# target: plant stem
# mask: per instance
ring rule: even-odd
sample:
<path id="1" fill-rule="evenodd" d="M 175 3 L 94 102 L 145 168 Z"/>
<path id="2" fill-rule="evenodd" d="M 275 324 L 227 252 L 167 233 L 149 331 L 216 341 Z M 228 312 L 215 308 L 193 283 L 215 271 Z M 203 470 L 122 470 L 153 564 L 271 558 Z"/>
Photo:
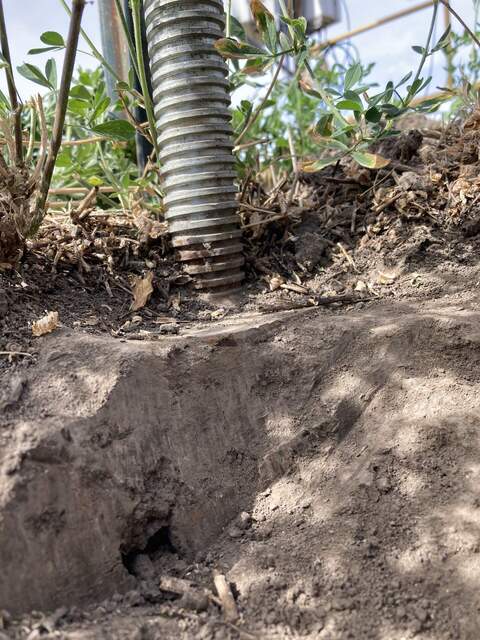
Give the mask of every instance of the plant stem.
<path id="1" fill-rule="evenodd" d="M 36 111 L 32 102 L 30 109 L 30 134 L 29 143 L 25 160 L 27 164 L 31 162 L 33 155 L 34 148 L 35 144 L 36 128 L 36 121 L 37 123 L 36 115 Z"/>
<path id="2" fill-rule="evenodd" d="M 412 90 L 420 77 L 426 61 L 430 51 L 431 42 L 438 12 L 438 0 L 434 3 L 432 18 L 430 24 L 429 31 L 426 44 L 423 51 L 421 60 L 418 68 L 409 90 L 405 99 L 405 103 L 406 107 L 410 103 L 414 96 Z"/>
<path id="3" fill-rule="evenodd" d="M 312 80 L 316 84 L 315 89 L 320 95 L 324 103 L 328 107 L 335 118 L 342 126 L 348 126 L 349 124 L 348 120 L 341 114 L 340 110 L 336 107 L 334 103 L 330 98 L 326 91 L 317 83 L 315 76 L 309 62 L 305 60 L 305 66 Z"/>
<path id="4" fill-rule="evenodd" d="M 226 17 L 226 37 L 229 38 L 231 37 L 231 16 L 232 0 L 228 0 L 227 6 Z"/>
<path id="5" fill-rule="evenodd" d="M 17 166 L 23 166 L 23 146 L 22 131 L 21 114 L 22 108 L 18 98 L 18 94 L 15 83 L 11 61 L 10 49 L 6 27 L 3 5 L 3 0 L 0 0 L 0 41 L 3 58 L 7 64 L 6 69 L 5 67 L 10 102 L 14 117 L 15 159 Z"/>
<path id="6" fill-rule="evenodd" d="M 145 62 L 143 52 L 142 32 L 141 9 L 141 4 L 140 0 L 130 0 L 132 9 L 135 42 L 137 59 L 137 63 L 139 74 L 138 76 L 142 92 L 150 130 L 154 148 L 157 159 L 159 158 L 159 151 L 156 132 L 156 124 L 152 100 L 149 89 L 146 72 Z"/>
<path id="7" fill-rule="evenodd" d="M 115 0 L 115 5 L 122 24 L 123 29 L 130 55 L 131 63 L 138 79 L 140 75 L 137 63 L 136 55 L 135 44 L 131 36 L 129 27 L 120 0 Z"/>
<path id="8" fill-rule="evenodd" d="M 43 171 L 38 194 L 31 231 L 35 232 L 38 228 L 44 215 L 46 202 L 58 153 L 61 145 L 71 83 L 73 74 L 81 27 L 81 22 L 86 0 L 73 0 L 69 30 L 61 79 L 56 108 L 51 141 L 47 160 Z"/>
<path id="9" fill-rule="evenodd" d="M 235 141 L 235 146 L 238 146 L 241 141 L 242 141 L 246 134 L 257 120 L 270 96 L 276 83 L 284 63 L 285 55 L 282 55 L 279 62 L 268 89 L 263 99 L 259 105 L 256 110 L 251 116 L 249 120 L 246 124 L 244 128 Z"/>

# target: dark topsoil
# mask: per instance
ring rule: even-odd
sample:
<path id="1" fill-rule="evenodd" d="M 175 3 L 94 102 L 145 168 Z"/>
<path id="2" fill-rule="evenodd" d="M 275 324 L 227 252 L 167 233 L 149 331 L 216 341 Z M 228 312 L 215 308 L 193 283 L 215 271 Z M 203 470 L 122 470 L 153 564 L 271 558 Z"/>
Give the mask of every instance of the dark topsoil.
<path id="1" fill-rule="evenodd" d="M 85 610 L 67 608 L 49 616 L 35 613 L 15 621 L 0 615 L 0 638 L 132 639 L 189 638 L 207 639 L 294 638 L 400 640 L 417 637 L 426 640 L 474 640 L 480 637 L 479 560 L 480 544 L 478 474 L 478 417 L 470 416 L 457 431 L 451 424 L 423 424 L 403 442 L 384 425 L 393 440 L 384 442 L 359 475 L 352 472 L 368 444 L 361 432 L 344 440 L 335 464 L 329 459 L 339 440 L 309 441 L 296 452 L 289 473 L 258 497 L 252 513 L 240 515 L 218 543 L 191 563 L 181 558 L 163 539 L 145 554 L 145 564 L 136 568 L 138 588 Z M 371 315 L 405 304 L 419 313 L 439 304 L 466 313 L 478 310 L 480 229 L 479 148 L 478 118 L 447 130 L 409 131 L 379 151 L 393 160 L 388 168 L 375 173 L 349 164 L 320 174 L 300 176 L 295 193 L 256 183 L 243 184 L 242 220 L 246 228 L 247 284 L 233 300 L 196 298 L 159 239 L 129 243 L 137 237 L 133 223 L 124 227 L 125 243 L 114 240 L 109 220 L 88 219 L 80 229 L 58 222 L 55 242 L 46 232 L 27 252 L 16 270 L 0 272 L 0 372 L 5 380 L 15 370 L 33 367 L 42 338 L 32 338 L 31 323 L 50 311 L 58 311 L 61 325 L 80 331 L 109 334 L 119 339 L 155 340 L 246 312 L 269 312 L 320 305 L 326 315 L 364 312 Z M 229 574 L 242 616 L 235 624 L 225 621 L 217 605 L 188 595 L 179 596 L 157 588 L 160 575 L 178 576 L 213 591 L 212 568 L 221 566 Z M 146 307 L 131 313 L 130 276 L 154 271 L 154 291 Z M 449 526 L 438 540 L 436 526 L 457 495 Z M 477 381 L 478 373 L 467 360 L 457 374 L 465 380 Z M 455 567 L 465 572 L 462 586 L 454 577 Z M 455 394 L 456 382 L 435 393 Z M 432 364 L 432 389 L 439 373 Z M 407 497 L 419 491 L 421 503 Z M 295 333 L 286 336 L 295 350 Z"/>

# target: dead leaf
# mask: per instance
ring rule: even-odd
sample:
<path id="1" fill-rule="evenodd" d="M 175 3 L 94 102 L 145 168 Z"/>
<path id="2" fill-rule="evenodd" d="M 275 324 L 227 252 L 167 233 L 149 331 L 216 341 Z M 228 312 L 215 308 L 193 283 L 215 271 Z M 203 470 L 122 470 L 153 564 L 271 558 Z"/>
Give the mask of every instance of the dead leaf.
<path id="1" fill-rule="evenodd" d="M 54 331 L 58 327 L 59 321 L 59 315 L 57 311 L 53 311 L 48 313 L 40 319 L 32 323 L 32 333 L 35 337 L 39 337 L 45 335 Z"/>
<path id="2" fill-rule="evenodd" d="M 153 279 L 153 272 L 149 272 L 143 277 L 136 277 L 133 282 L 132 292 L 134 299 L 130 307 L 130 311 L 136 311 L 144 307 L 153 291 L 153 287 L 152 283 Z"/>

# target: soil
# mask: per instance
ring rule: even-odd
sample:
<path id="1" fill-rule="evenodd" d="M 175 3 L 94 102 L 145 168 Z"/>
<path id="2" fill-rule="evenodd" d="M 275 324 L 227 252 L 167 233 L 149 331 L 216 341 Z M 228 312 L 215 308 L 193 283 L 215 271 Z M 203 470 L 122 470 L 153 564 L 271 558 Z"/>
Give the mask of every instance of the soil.
<path id="1" fill-rule="evenodd" d="M 458 139 L 451 131 L 430 137 L 409 133 L 388 152 L 397 166 L 381 172 L 362 171 L 346 163 L 338 172 L 302 177 L 287 216 L 280 198 L 271 202 L 272 212 L 284 218 L 247 227 L 247 283 L 243 291 L 226 299 L 195 296 L 165 250 L 150 240 L 126 261 L 123 247 L 117 245 L 108 264 L 87 252 L 81 262 L 57 257 L 50 245 L 31 247 L 15 270 L 0 274 L 0 565 L 0 640 L 47 638 L 75 640 L 237 639 L 476 640 L 480 635 L 480 509 L 479 302 L 480 270 L 475 167 L 478 163 L 477 128 L 467 121 Z M 146 306 L 132 312 L 130 278 L 154 271 L 154 290 Z M 227 576 L 239 615 L 230 619 L 213 582 L 218 573 Z M 59 312 L 60 325 L 51 335 L 33 338 L 31 325 L 48 311 Z M 264 209 L 265 186 L 244 189 L 248 206 Z"/>

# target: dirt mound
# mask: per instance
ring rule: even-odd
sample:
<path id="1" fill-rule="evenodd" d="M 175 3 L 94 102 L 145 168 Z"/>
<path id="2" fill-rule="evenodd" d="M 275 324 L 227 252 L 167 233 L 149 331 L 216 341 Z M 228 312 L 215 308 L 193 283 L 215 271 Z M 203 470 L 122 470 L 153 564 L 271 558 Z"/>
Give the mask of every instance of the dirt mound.
<path id="1" fill-rule="evenodd" d="M 477 639 L 480 602 L 479 363 L 479 312 L 453 306 L 400 304 L 394 307 L 375 305 L 357 313 L 333 314 L 316 310 L 286 314 L 281 318 L 226 320 L 215 328 L 186 330 L 184 336 L 164 338 L 159 344 L 117 341 L 66 333 L 46 339 L 38 363 L 25 372 L 2 415 L 1 601 L 18 610 L 39 604 L 66 605 L 52 616 L 36 614 L 12 621 L 4 615 L 5 633 L 12 638 L 199 638 L 286 638 L 392 640 L 417 637 L 427 640 Z M 224 572 L 232 583 L 241 619 L 227 622 L 218 609 L 213 582 L 214 571 Z M 187 581 L 196 595 L 175 593 L 165 587 L 165 578 Z M 89 599 L 98 603 L 83 610 L 74 605 Z"/>
<path id="2" fill-rule="evenodd" d="M 402 132 L 380 144 L 377 151 L 391 161 L 387 167 L 378 171 L 368 170 L 347 159 L 335 167 L 313 174 L 301 174 L 292 182 L 280 180 L 279 185 L 272 185 L 269 173 L 260 183 L 251 178 L 243 187 L 244 204 L 242 210 L 249 248 L 249 263 L 254 272 L 258 273 L 272 290 L 283 286 L 304 296 L 349 294 L 353 292 L 377 296 L 435 296 L 456 277 L 461 280 L 477 262 L 480 229 L 479 172 L 480 131 L 478 114 L 474 114 L 462 124 L 456 123 L 445 129 L 432 127 Z"/>
<path id="3" fill-rule="evenodd" d="M 177 331 L 184 322 L 209 321 L 241 311 L 276 310 L 318 304 L 318 298 L 334 297 L 381 298 L 389 297 L 434 298 L 466 289 L 474 290 L 477 282 L 480 221 L 478 187 L 480 135 L 476 113 L 462 124 L 455 124 L 444 130 L 437 128 L 405 131 L 381 144 L 378 150 L 391 164 L 378 172 L 365 169 L 349 161 L 315 174 L 301 174 L 291 179 L 282 175 L 276 184 L 268 176 L 250 177 L 241 185 L 241 216 L 244 228 L 247 265 L 247 285 L 231 310 L 221 302 L 199 300 L 192 292 L 190 278 L 182 274 L 166 241 L 164 223 L 147 218 L 144 211 L 100 211 L 91 203 L 74 211 L 50 216 L 14 271 L 0 273 L 0 352 L 18 352 L 34 347 L 30 339 L 30 324 L 49 310 L 58 311 L 62 325 L 98 333 L 152 339 L 162 325 L 170 325 L 161 331 Z M 151 273 L 153 291 L 145 307 L 131 312 L 134 281 Z"/>

